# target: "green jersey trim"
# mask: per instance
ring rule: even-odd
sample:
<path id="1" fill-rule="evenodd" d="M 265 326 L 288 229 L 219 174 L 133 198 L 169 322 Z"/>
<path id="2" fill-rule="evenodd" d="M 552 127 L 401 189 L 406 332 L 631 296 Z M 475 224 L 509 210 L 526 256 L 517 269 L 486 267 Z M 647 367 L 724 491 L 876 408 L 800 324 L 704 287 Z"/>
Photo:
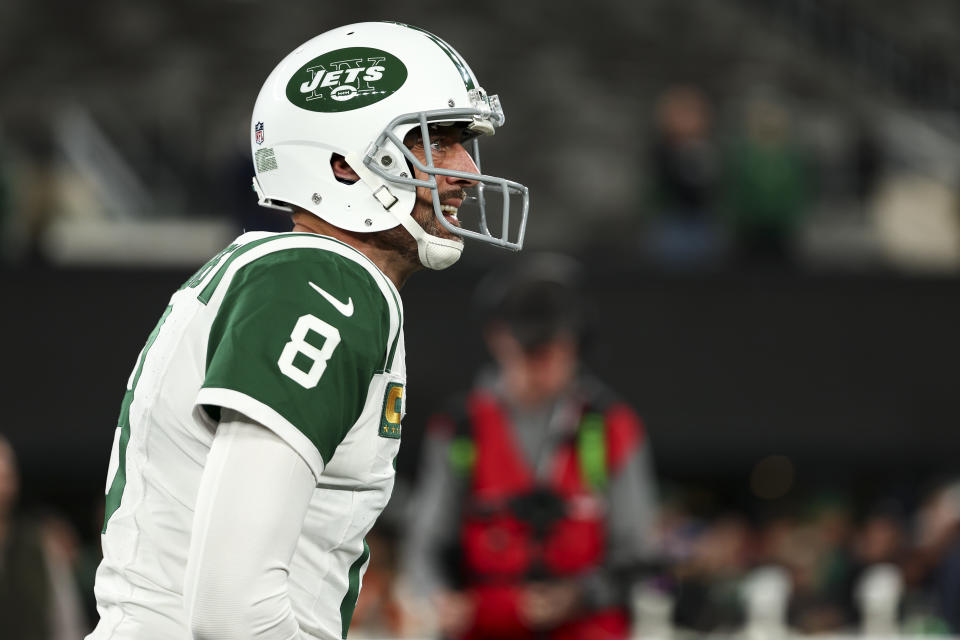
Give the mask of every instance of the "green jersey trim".
<path id="1" fill-rule="evenodd" d="M 368 561 L 370 557 L 370 548 L 364 538 L 362 552 L 355 562 L 350 567 L 348 573 L 348 589 L 341 603 L 340 609 L 342 626 L 342 640 L 346 640 L 348 631 L 357 602 L 360 589 L 360 577 L 362 568 Z"/>
<path id="2" fill-rule="evenodd" d="M 271 236 L 251 241 L 239 246 L 233 251 L 216 271 L 211 279 L 197 296 L 200 301 L 204 304 L 208 304 L 220 283 L 223 279 L 231 265 L 239 258 L 250 251 L 268 242 L 278 239 L 281 236 Z"/>
<path id="3" fill-rule="evenodd" d="M 304 460 L 318 481 L 325 465 L 318 449 L 304 433 L 269 406 L 243 393 L 231 389 L 217 388 L 201 388 L 196 400 L 197 405 L 211 405 L 233 409 L 268 428 L 293 447 Z"/>
<path id="4" fill-rule="evenodd" d="M 403 323 L 403 309 L 398 297 L 394 290 L 391 290 L 398 314 L 398 328 L 392 342 L 390 350 L 384 363 L 383 372 L 393 372 L 396 364 L 394 360 L 400 337 L 402 333 Z"/>
<path id="5" fill-rule="evenodd" d="M 131 375 L 122 402 L 120 415 L 118 420 L 119 438 L 118 449 L 119 455 L 116 473 L 105 496 L 104 515 L 104 521 L 101 533 L 106 533 L 108 523 L 112 515 L 119 509 L 126 484 L 126 467 L 127 449 L 131 435 L 130 410 L 135 397 L 136 390 L 148 353 L 153 345 L 172 310 L 173 306 L 169 305 L 165 309 L 154 328 L 149 335 L 145 345 L 139 355 L 134 371 Z"/>
<path id="6" fill-rule="evenodd" d="M 190 288 L 195 288 L 201 284 L 207 276 L 219 263 L 224 256 L 230 254 L 242 245 L 236 243 L 232 243 L 219 252 L 199 269 L 191 278 L 184 283 L 181 289 Z"/>
<path id="7" fill-rule="evenodd" d="M 208 304 L 216 289 L 222 280 L 231 264 L 246 253 L 268 242 L 293 237 L 321 238 L 338 244 L 349 249 L 358 256 L 370 262 L 366 256 L 351 246 L 336 239 L 311 233 L 297 232 L 276 234 L 254 240 L 241 245 L 233 244 L 215 257 L 217 261 L 226 253 L 233 250 L 198 296 L 199 300 L 204 304 Z M 195 275 L 188 284 L 196 286 L 206 273 Z"/>

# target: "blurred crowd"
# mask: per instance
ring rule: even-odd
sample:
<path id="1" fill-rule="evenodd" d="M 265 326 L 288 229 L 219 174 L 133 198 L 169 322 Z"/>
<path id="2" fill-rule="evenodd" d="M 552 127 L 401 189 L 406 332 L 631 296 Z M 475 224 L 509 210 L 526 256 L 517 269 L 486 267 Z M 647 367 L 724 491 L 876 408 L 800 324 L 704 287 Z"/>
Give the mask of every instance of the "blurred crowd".
<path id="1" fill-rule="evenodd" d="M 667 83 L 640 106 L 634 137 L 607 151 L 611 166 L 629 159 L 630 184 L 619 197 L 605 180 L 585 181 L 580 195 L 608 224 L 594 225 L 577 204 L 532 218 L 529 246 L 578 254 L 600 253 L 665 270 L 736 268 L 870 269 L 955 274 L 960 268 L 960 147 L 948 136 L 932 136 L 923 147 L 910 148 L 909 143 L 930 129 L 907 114 L 877 115 L 846 104 L 829 110 L 805 103 L 771 86 L 758 85 L 735 97 L 714 95 L 705 85 Z M 108 261 L 114 248 L 135 242 L 136 235 L 111 236 L 138 225 L 152 233 L 166 256 L 144 246 L 116 257 L 115 261 L 167 261 L 172 250 L 157 232 L 157 224 L 195 225 L 197 239 L 210 237 L 182 261 L 198 261 L 213 247 L 242 229 L 284 230 L 284 220 L 258 207 L 249 187 L 251 170 L 248 150 L 242 144 L 243 119 L 224 118 L 206 155 L 187 158 L 178 154 L 179 138 L 146 128 L 135 140 L 114 135 L 115 123 L 98 121 L 94 115 L 78 109 L 63 114 L 49 129 L 5 138 L 0 121 L 0 253 L 6 262 L 39 261 L 67 264 L 78 255 Z M 553 175 L 531 185 L 548 201 L 562 196 L 564 179 Z M 582 153 L 567 138 L 550 143 L 564 146 L 553 153 Z"/>
<path id="2" fill-rule="evenodd" d="M 93 573 L 98 562 L 97 551 L 85 555 L 73 524 L 53 508 L 35 508 L 25 513 L 19 509 L 20 477 L 14 450 L 4 437 L 0 436 L 0 630 L 5 638 L 21 640 L 77 640 L 92 628 L 91 609 L 88 605 L 92 597 Z"/>
<path id="3" fill-rule="evenodd" d="M 824 132 L 817 129 L 816 117 L 799 115 L 773 87 L 759 87 L 745 94 L 741 104 L 721 114 L 705 90 L 695 85 L 673 85 L 664 90 L 656 101 L 644 174 L 642 250 L 653 263 L 666 268 L 699 268 L 731 265 L 754 267 L 840 266 L 955 271 L 960 261 L 960 206 L 955 175 L 944 181 L 908 165 L 891 149 L 877 123 L 865 117 L 850 117 L 841 129 Z"/>
<path id="4" fill-rule="evenodd" d="M 788 631 L 801 634 L 960 635 L 960 481 L 933 483 L 912 508 L 905 500 L 887 499 L 865 506 L 832 494 L 812 498 L 795 508 L 777 511 L 704 509 L 704 490 L 672 485 L 662 494 L 654 528 L 660 557 L 638 580 L 630 593 L 633 629 L 642 637 L 690 634 L 733 634 L 758 626 L 763 638 Z M 48 505 L 19 510 L 17 503 L 19 481 L 13 451 L 5 441 L 0 446 L 0 625 L 4 637 L 20 640 L 79 640 L 97 620 L 92 595 L 93 573 L 98 562 L 96 541 L 83 540 L 76 525 Z M 351 629 L 351 638 L 431 637 L 410 607 L 400 560 L 405 504 L 396 504 L 368 537 L 373 560 L 366 575 Z"/>
<path id="5" fill-rule="evenodd" d="M 670 561 L 667 589 L 673 600 L 673 621 L 678 627 L 700 631 L 734 631 L 752 621 L 757 598 L 765 598 L 762 606 L 782 611 L 782 623 L 788 628 L 806 634 L 870 632 L 875 635 L 916 634 L 955 634 L 960 630 L 957 562 L 960 546 L 960 483 L 943 483 L 923 494 L 915 509 L 909 510 L 902 500 L 888 498 L 871 505 L 856 505 L 836 494 L 813 497 L 796 508 L 759 515 L 729 512 L 709 518 L 697 517 L 676 500 L 663 503 L 659 522 L 663 548 Z"/>
<path id="6" fill-rule="evenodd" d="M 638 637 L 701 636 L 756 632 L 758 638 L 782 637 L 787 633 L 878 636 L 957 636 L 960 628 L 960 481 L 939 483 L 922 494 L 914 510 L 893 499 L 862 506 L 834 495 L 812 498 L 793 510 L 765 516 L 734 509 L 710 515 L 698 515 L 696 505 L 704 497 L 692 498 L 679 488 L 661 502 L 656 528 L 662 565 L 650 568 L 634 586 L 631 598 L 633 628 Z M 404 629 L 419 628 L 404 617 L 406 592 L 396 586 L 404 584 L 392 549 L 384 551 L 371 568 L 373 587 L 362 593 L 355 620 L 364 637 L 404 637 Z M 384 548 L 397 532 L 383 523 L 374 531 L 377 547 Z"/>
<path id="7" fill-rule="evenodd" d="M 650 219 L 647 230 L 648 252 L 657 262 L 671 266 L 712 266 L 731 255 L 745 262 L 791 263 L 792 253 L 791 239 L 813 202 L 815 174 L 811 159 L 792 136 L 787 112 L 773 100 L 757 99 L 748 105 L 743 130 L 724 147 L 716 138 L 712 109 L 704 93 L 693 86 L 677 86 L 664 93 L 657 104 L 655 126 L 649 157 L 648 198 Z"/>

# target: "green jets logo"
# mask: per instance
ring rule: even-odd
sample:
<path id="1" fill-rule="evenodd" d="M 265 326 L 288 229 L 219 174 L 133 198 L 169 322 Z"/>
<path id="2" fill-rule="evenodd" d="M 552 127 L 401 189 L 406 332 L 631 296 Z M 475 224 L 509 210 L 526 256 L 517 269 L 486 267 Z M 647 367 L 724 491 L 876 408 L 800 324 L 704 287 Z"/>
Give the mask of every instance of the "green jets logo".
<path id="1" fill-rule="evenodd" d="M 407 79 L 407 68 L 398 58 L 387 52 L 372 48 L 355 47 L 336 50 L 313 59 L 298 70 L 287 83 L 286 96 L 295 106 L 312 111 L 327 113 L 349 111 L 376 103 L 397 91 Z"/>

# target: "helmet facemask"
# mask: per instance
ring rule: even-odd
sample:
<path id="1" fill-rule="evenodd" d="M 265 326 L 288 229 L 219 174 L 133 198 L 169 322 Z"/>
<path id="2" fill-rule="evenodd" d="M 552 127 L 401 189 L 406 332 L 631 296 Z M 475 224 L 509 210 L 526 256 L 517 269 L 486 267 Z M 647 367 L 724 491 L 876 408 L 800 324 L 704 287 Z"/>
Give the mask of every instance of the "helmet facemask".
<path id="1" fill-rule="evenodd" d="M 463 247 L 460 242 L 428 235 L 409 214 L 391 210 L 399 200 L 390 189 L 390 184 L 405 189 L 420 187 L 431 189 L 434 214 L 439 223 L 452 234 L 516 251 L 522 248 L 529 202 L 528 189 L 523 185 L 504 178 L 443 168 L 436 166 L 430 144 L 432 125 L 462 124 L 472 136 L 463 142 L 478 169 L 480 165 L 478 135 L 493 135 L 496 127 L 503 124 L 504 118 L 497 95 L 488 97 L 481 91 L 471 91 L 472 108 L 436 110 L 404 114 L 393 119 L 378 136 L 361 160 L 364 167 L 378 178 L 371 186 L 375 197 L 382 206 L 396 216 L 400 222 L 417 240 L 422 262 L 429 268 L 446 268 L 423 254 L 428 248 L 454 250 L 457 256 L 450 256 L 455 261 Z M 475 202 L 480 211 L 475 230 L 455 225 L 445 218 L 441 206 L 438 176 L 468 179 L 476 183 Z M 418 127 L 421 140 L 425 141 L 423 162 L 408 148 L 400 136 Z M 502 201 L 499 224 L 491 224 L 487 205 L 488 189 L 495 189 Z M 511 228 L 511 196 L 520 197 L 519 221 Z M 427 177 L 422 180 L 410 174 L 414 169 Z M 400 164 L 395 156 L 398 151 L 406 162 Z M 367 171 L 360 171 L 362 179 Z"/>

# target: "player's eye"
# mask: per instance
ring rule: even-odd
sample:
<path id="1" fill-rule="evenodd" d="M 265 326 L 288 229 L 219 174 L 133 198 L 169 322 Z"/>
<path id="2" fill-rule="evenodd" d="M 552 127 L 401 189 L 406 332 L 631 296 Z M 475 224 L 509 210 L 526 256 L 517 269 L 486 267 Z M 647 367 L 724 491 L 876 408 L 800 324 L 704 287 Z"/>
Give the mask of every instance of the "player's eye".
<path id="1" fill-rule="evenodd" d="M 447 137 L 438 137 L 430 141 L 430 145 L 431 153 L 435 160 L 438 160 L 444 157 L 451 149 L 453 142 Z"/>

